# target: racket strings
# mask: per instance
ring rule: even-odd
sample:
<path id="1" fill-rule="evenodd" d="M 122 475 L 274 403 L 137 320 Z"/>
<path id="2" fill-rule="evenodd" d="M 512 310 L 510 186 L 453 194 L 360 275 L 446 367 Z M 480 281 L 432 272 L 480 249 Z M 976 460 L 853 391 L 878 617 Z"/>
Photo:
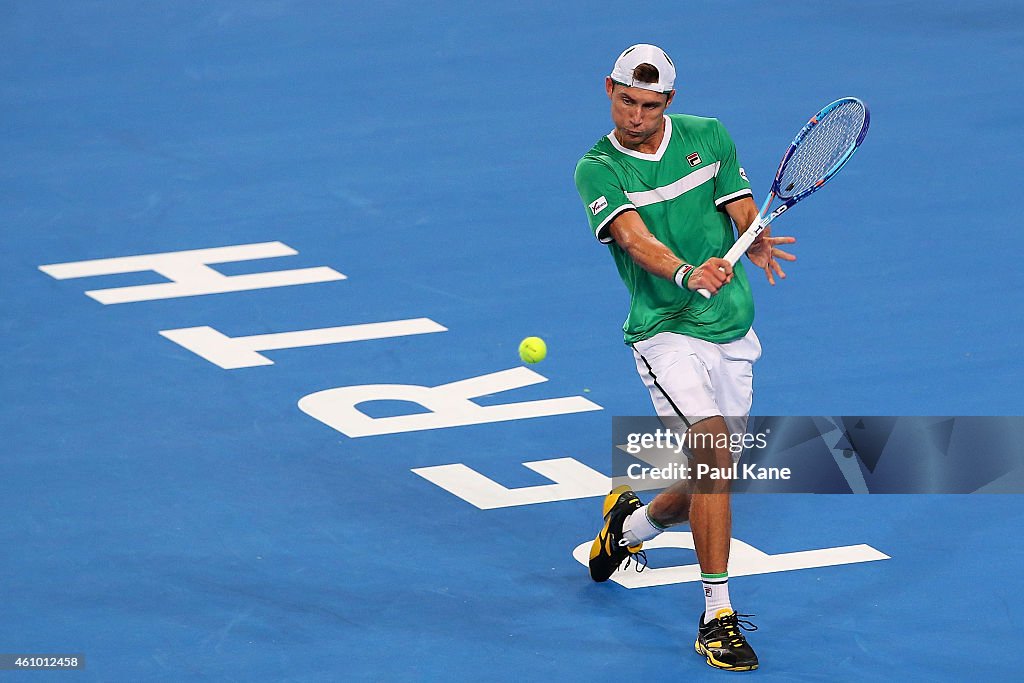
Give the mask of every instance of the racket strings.
<path id="1" fill-rule="evenodd" d="M 779 183 L 779 198 L 786 199 L 800 194 L 817 184 L 855 144 L 865 122 L 866 110 L 859 101 L 848 101 L 829 112 L 800 140 L 782 173 Z"/>

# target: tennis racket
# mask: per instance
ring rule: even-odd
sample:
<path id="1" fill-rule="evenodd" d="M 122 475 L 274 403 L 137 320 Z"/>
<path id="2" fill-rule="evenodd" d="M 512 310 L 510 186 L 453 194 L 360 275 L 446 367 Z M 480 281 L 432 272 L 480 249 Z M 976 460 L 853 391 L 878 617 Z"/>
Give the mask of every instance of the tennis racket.
<path id="1" fill-rule="evenodd" d="M 862 101 L 853 97 L 845 97 L 830 103 L 813 116 L 795 137 L 780 163 L 769 194 L 753 223 L 737 240 L 723 257 L 734 265 L 769 224 L 795 204 L 811 195 L 833 177 L 847 163 L 866 136 L 870 119 L 869 111 Z M 765 214 L 777 196 L 783 203 L 769 214 Z M 699 288 L 698 293 L 710 299 L 710 291 Z"/>

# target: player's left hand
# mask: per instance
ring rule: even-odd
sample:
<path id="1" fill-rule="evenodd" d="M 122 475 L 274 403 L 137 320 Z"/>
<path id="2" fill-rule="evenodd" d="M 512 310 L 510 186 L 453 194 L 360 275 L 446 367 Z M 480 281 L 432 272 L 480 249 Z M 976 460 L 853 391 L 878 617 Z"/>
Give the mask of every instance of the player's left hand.
<path id="1" fill-rule="evenodd" d="M 789 236 L 772 237 L 770 225 L 753 241 L 746 253 L 751 262 L 755 265 L 763 269 L 770 284 L 774 286 L 776 284 L 774 275 L 778 275 L 783 280 L 786 276 L 777 259 L 792 261 L 798 260 L 796 256 L 776 247 L 776 245 L 796 243 L 796 238 Z"/>

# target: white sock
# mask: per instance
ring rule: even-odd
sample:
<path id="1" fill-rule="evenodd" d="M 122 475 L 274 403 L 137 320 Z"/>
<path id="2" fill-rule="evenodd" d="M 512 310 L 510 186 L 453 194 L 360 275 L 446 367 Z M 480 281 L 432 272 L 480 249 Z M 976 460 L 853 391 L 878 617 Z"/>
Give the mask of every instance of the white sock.
<path id="1" fill-rule="evenodd" d="M 642 542 L 647 541 L 652 539 L 664 531 L 666 528 L 656 524 L 649 517 L 647 511 L 649 505 L 646 505 L 634 511 L 625 521 L 623 526 L 624 536 L 630 547 L 638 545 Z"/>
<path id="2" fill-rule="evenodd" d="M 704 624 L 716 618 L 719 611 L 725 609 L 732 611 L 729 595 L 728 584 L 728 573 L 716 574 L 706 574 L 702 572 L 701 577 L 705 594 L 705 607 Z"/>

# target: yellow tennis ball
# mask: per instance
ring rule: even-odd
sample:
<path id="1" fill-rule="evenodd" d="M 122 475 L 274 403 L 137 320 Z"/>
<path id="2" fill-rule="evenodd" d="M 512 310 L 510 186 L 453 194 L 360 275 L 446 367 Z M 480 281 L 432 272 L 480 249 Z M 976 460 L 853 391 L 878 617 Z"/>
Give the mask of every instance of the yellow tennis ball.
<path id="1" fill-rule="evenodd" d="M 520 358 L 525 362 L 531 364 L 540 362 L 546 357 L 547 349 L 546 344 L 543 339 L 536 337 L 527 337 L 520 342 L 519 349 Z"/>

